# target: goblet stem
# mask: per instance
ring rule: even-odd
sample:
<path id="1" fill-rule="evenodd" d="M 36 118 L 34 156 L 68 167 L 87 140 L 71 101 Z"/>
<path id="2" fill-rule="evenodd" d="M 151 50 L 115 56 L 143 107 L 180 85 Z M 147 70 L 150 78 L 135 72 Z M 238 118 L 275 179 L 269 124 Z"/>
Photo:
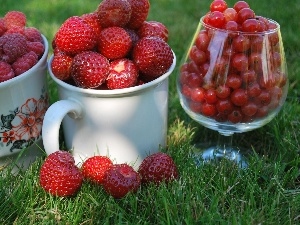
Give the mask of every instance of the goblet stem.
<path id="1" fill-rule="evenodd" d="M 244 156 L 240 153 L 240 149 L 238 147 L 234 147 L 232 144 L 233 137 L 233 133 L 227 134 L 229 133 L 223 134 L 225 133 L 219 133 L 217 144 L 213 146 L 211 146 L 203 150 L 202 152 L 195 154 L 196 160 L 196 164 L 199 165 L 201 160 L 204 163 L 209 163 L 213 162 L 217 163 L 223 159 L 226 159 L 231 161 L 235 163 L 241 168 L 246 168 L 247 166 L 247 162 Z"/>

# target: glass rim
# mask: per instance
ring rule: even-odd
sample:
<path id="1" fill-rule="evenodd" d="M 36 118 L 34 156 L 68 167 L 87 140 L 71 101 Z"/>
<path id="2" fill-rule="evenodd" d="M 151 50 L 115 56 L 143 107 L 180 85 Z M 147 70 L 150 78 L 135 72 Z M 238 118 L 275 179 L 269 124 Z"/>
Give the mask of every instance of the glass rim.
<path id="1" fill-rule="evenodd" d="M 276 27 L 275 29 L 271 29 L 266 31 L 254 32 L 237 31 L 225 30 L 227 29 L 217 28 L 212 26 L 204 22 L 204 17 L 206 16 L 202 16 L 200 19 L 200 23 L 206 28 L 210 29 L 215 30 L 226 33 L 238 34 L 249 35 L 265 35 L 272 34 L 280 30 L 280 24 L 276 21 L 272 19 L 266 17 L 262 17 L 273 23 L 277 26 Z"/>

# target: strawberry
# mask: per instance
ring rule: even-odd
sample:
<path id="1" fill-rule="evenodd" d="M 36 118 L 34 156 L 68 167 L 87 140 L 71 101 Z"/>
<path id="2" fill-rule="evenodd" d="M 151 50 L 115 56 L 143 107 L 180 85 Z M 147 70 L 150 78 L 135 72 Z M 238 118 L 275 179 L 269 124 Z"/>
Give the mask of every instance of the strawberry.
<path id="1" fill-rule="evenodd" d="M 150 4 L 149 0 L 127 0 L 131 6 L 131 8 L 132 10 L 130 19 L 127 25 L 126 26 L 131 29 L 135 30 L 139 28 L 147 18 L 148 17 L 148 13 L 150 8 Z"/>
<path id="2" fill-rule="evenodd" d="M 74 58 L 68 55 L 64 52 L 60 51 L 57 49 L 55 49 L 54 52 L 53 59 L 51 63 L 51 68 L 52 72 L 58 79 L 63 80 L 67 80 L 71 78 L 71 67 L 73 59 Z"/>
<path id="3" fill-rule="evenodd" d="M 73 196 L 78 192 L 81 187 L 83 180 L 83 176 L 78 168 L 75 164 L 75 162 L 71 154 L 65 151 L 58 150 L 47 157 L 42 166 L 40 170 L 39 181 L 40 184 L 43 189 L 53 195 L 62 197 Z"/>
<path id="4" fill-rule="evenodd" d="M 17 76 L 25 72 L 34 66 L 38 61 L 38 57 L 36 53 L 32 51 L 31 51 L 18 58 L 12 65 L 13 71 L 14 69 L 15 76 Z"/>
<path id="5" fill-rule="evenodd" d="M 145 184 L 154 183 L 158 185 L 162 182 L 170 182 L 170 181 L 178 178 L 178 171 L 176 166 L 173 160 L 168 154 L 160 152 L 159 152 L 148 156 L 144 159 L 139 167 L 138 172 L 141 176 L 142 177 L 141 182 Z"/>
<path id="6" fill-rule="evenodd" d="M 99 5 L 96 11 L 100 20 L 101 25 L 103 28 L 108 27 L 116 26 L 123 27 L 127 24 L 130 19 L 132 10 L 130 5 L 128 1 L 126 0 L 103 0 Z"/>
<path id="7" fill-rule="evenodd" d="M 103 181 L 104 174 L 113 164 L 113 163 L 108 157 L 104 156 L 93 156 L 84 161 L 81 167 L 81 170 L 83 175 L 85 179 L 97 184 L 102 185 Z"/>
<path id="8" fill-rule="evenodd" d="M 26 43 L 27 43 L 25 36 L 21 34 L 17 33 L 13 33 L 11 34 L 4 34 L 4 35 L 0 37 L 0 50 L 2 47 L 3 54 L 6 56 L 5 61 L 9 62 L 7 63 L 12 63 L 17 59 L 23 55 L 27 52 L 27 47 Z"/>
<path id="9" fill-rule="evenodd" d="M 96 35 L 97 38 L 99 36 L 102 29 L 101 26 L 100 20 L 96 12 L 91 12 L 93 13 L 87 13 L 82 15 L 81 17 L 85 23 L 87 23 L 94 31 Z"/>
<path id="10" fill-rule="evenodd" d="M 85 51 L 76 55 L 73 60 L 71 67 L 71 75 L 77 86 L 84 88 L 95 88 L 99 86 L 103 83 L 104 83 L 106 79 L 109 72 L 109 61 L 102 55 L 96 52 L 89 51 Z"/>
<path id="11" fill-rule="evenodd" d="M 4 17 L 4 22 L 7 29 L 9 29 L 13 27 L 25 27 L 26 23 L 26 16 L 23 12 L 17 11 L 10 11 L 6 13 Z"/>
<path id="12" fill-rule="evenodd" d="M 120 27 L 109 27 L 104 29 L 103 29 L 100 34 L 98 42 L 98 51 L 107 58 L 112 60 L 126 57 L 131 49 L 132 45 L 132 43 L 131 39 L 129 35 L 125 29 Z"/>
<path id="13" fill-rule="evenodd" d="M 0 83 L 10 79 L 14 77 L 15 75 L 13 70 L 10 64 L 9 64 L 5 62 L 0 60 Z"/>
<path id="14" fill-rule="evenodd" d="M 138 34 L 140 38 L 147 37 L 158 37 L 165 41 L 166 43 L 168 40 L 168 30 L 166 26 L 163 23 L 155 21 L 144 21 L 138 31 Z"/>
<path id="15" fill-rule="evenodd" d="M 77 16 L 74 16 L 67 19 L 61 26 L 55 35 L 55 46 L 68 54 L 73 55 L 77 54 L 83 51 L 93 50 L 97 42 L 95 33 L 92 27 L 85 23 L 83 19 Z"/>
<path id="16" fill-rule="evenodd" d="M 115 198 L 121 198 L 128 194 L 130 192 L 136 192 L 140 186 L 141 182 L 139 174 L 130 166 L 126 164 L 115 164 L 111 167 L 105 173 L 103 179 L 103 187 L 106 192 Z"/>
<path id="17" fill-rule="evenodd" d="M 173 62 L 173 54 L 172 50 L 168 44 L 160 38 L 152 37 L 144 37 L 137 42 L 133 49 L 133 61 L 137 66 L 140 72 L 144 75 L 149 78 L 156 78 L 167 72 Z"/>
<path id="18" fill-rule="evenodd" d="M 137 82 L 138 74 L 138 70 L 135 65 L 131 60 L 123 58 L 124 59 L 118 59 L 110 63 L 110 71 L 108 76 L 106 80 L 107 87 L 110 89 L 117 89 L 126 88 L 134 86 Z"/>

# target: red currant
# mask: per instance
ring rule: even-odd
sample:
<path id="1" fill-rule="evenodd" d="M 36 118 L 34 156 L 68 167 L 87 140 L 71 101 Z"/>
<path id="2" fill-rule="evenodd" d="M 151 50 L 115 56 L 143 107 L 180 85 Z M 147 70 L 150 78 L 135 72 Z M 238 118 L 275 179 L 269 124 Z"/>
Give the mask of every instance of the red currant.
<path id="1" fill-rule="evenodd" d="M 207 31 L 201 30 L 203 31 L 200 31 L 195 41 L 195 43 L 198 49 L 204 51 L 206 51 L 208 47 L 210 40 L 210 38 L 208 36 Z"/>
<path id="2" fill-rule="evenodd" d="M 245 54 L 241 53 L 236 53 L 238 54 L 233 55 L 232 60 L 232 65 L 236 70 L 241 72 L 247 70 L 248 70 L 248 58 Z"/>
<path id="3" fill-rule="evenodd" d="M 239 1 L 235 3 L 233 8 L 238 12 L 242 9 L 245 8 L 250 8 L 249 4 L 245 1 Z"/>
<path id="4" fill-rule="evenodd" d="M 231 88 L 234 89 L 236 89 L 240 88 L 242 83 L 242 79 L 240 75 L 234 74 L 229 74 L 226 81 L 226 85 Z"/>
<path id="5" fill-rule="evenodd" d="M 265 106 L 269 104 L 271 101 L 271 96 L 269 92 L 265 90 L 262 90 L 260 94 L 261 95 L 258 95 L 255 99 L 257 104 L 261 105 L 265 105 Z"/>
<path id="6" fill-rule="evenodd" d="M 248 19 L 253 19 L 255 18 L 255 14 L 253 10 L 249 8 L 244 8 L 240 10 L 237 15 L 237 22 L 240 24 L 244 24 L 242 23 Z"/>
<path id="7" fill-rule="evenodd" d="M 205 94 L 205 99 L 207 103 L 212 104 L 216 103 L 217 102 L 217 98 L 216 91 L 213 89 L 208 89 Z"/>
<path id="8" fill-rule="evenodd" d="M 231 93 L 230 98 L 233 104 L 237 106 L 242 106 L 246 104 L 247 104 L 248 100 L 248 96 L 245 90 L 240 88 L 235 90 Z"/>
<path id="9" fill-rule="evenodd" d="M 252 19 L 246 19 L 242 24 L 242 31 L 245 32 L 255 32 L 259 31 L 260 28 L 259 23 L 256 19 L 250 18 Z"/>
<path id="10" fill-rule="evenodd" d="M 209 25 L 213 26 L 211 27 L 219 28 L 223 28 L 223 25 L 224 27 L 226 21 L 225 20 L 224 14 L 223 13 L 218 11 L 213 11 L 215 12 L 211 12 L 208 17 L 208 21 Z"/>
<path id="11" fill-rule="evenodd" d="M 253 102 L 248 102 L 248 103 L 242 106 L 241 107 L 241 111 L 247 116 L 251 117 L 256 113 L 258 108 L 256 104 Z"/>
<path id="12" fill-rule="evenodd" d="M 190 97 L 192 101 L 197 102 L 204 102 L 205 98 L 205 90 L 201 87 L 198 87 L 191 89 L 191 93 Z"/>
<path id="13" fill-rule="evenodd" d="M 246 52 L 250 47 L 250 41 L 248 37 L 244 35 L 239 35 L 237 36 L 233 39 L 233 40 L 232 44 L 233 48 L 236 52 Z"/>
<path id="14" fill-rule="evenodd" d="M 259 84 L 257 82 L 253 82 L 255 83 L 250 83 L 252 84 L 248 85 L 247 89 L 247 93 L 249 97 L 249 98 L 253 98 L 258 96 L 260 95 L 262 91 Z"/>
<path id="15" fill-rule="evenodd" d="M 237 31 L 238 30 L 238 26 L 237 22 L 233 21 L 228 21 L 225 25 L 225 27 L 223 27 L 227 30 L 232 31 Z"/>
<path id="16" fill-rule="evenodd" d="M 207 59 L 206 57 L 206 53 L 204 51 L 200 50 L 194 45 L 191 49 L 189 55 L 190 59 L 192 60 L 199 66 L 204 63 L 205 63 Z"/>
<path id="17" fill-rule="evenodd" d="M 237 19 L 237 11 L 233 8 L 228 8 L 223 12 L 226 22 L 231 21 L 235 21 L 236 23 Z"/>
<path id="18" fill-rule="evenodd" d="M 217 87 L 216 92 L 217 97 L 221 99 L 225 99 L 225 98 L 229 97 L 230 93 L 231 93 L 231 89 L 227 86 L 225 85 L 221 85 Z"/>
<path id="19" fill-rule="evenodd" d="M 210 8 L 210 10 L 211 12 L 216 11 L 222 12 L 227 9 L 227 3 L 223 0 L 215 0 L 211 3 Z"/>
<path id="20" fill-rule="evenodd" d="M 213 117 L 215 114 L 216 116 L 217 110 L 214 104 L 204 103 L 202 105 L 201 111 L 203 115 L 209 117 Z"/>
<path id="21" fill-rule="evenodd" d="M 242 121 L 243 117 L 241 111 L 237 108 L 235 108 L 228 116 L 228 120 L 233 123 L 238 123 Z"/>
<path id="22" fill-rule="evenodd" d="M 234 108 L 233 104 L 232 103 L 229 99 L 221 99 L 216 103 L 216 107 L 219 113 L 228 115 L 229 114 L 231 113 Z"/>
<path id="23" fill-rule="evenodd" d="M 241 77 L 244 84 L 247 86 L 251 84 L 257 80 L 257 75 L 254 70 L 245 70 L 247 71 L 243 71 L 241 74 Z"/>

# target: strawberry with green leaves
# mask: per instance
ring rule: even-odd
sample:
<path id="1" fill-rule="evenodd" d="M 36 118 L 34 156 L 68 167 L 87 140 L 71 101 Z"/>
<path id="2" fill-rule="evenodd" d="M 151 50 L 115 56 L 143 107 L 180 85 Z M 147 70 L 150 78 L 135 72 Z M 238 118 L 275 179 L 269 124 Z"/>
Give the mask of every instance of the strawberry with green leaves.
<path id="1" fill-rule="evenodd" d="M 69 152 L 58 150 L 47 157 L 42 166 L 40 170 L 39 181 L 42 188 L 46 191 L 55 196 L 66 197 L 75 195 L 80 189 L 82 185 L 83 180 L 83 176 L 78 168 L 75 164 L 74 158 Z"/>

